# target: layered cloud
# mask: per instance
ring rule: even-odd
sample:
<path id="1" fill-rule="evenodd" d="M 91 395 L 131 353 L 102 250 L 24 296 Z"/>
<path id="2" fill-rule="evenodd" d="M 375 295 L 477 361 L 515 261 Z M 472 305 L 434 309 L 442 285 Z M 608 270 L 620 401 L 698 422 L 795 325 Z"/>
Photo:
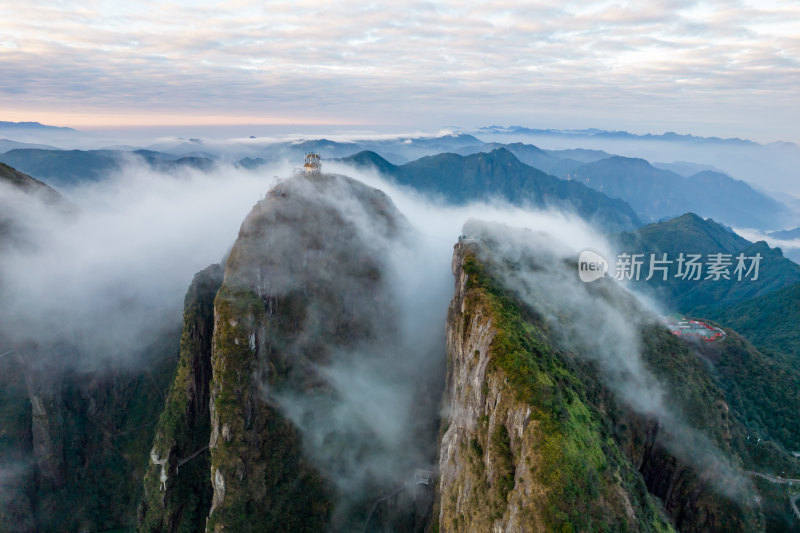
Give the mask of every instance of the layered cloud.
<path id="1" fill-rule="evenodd" d="M 791 2 L 729 2 L 670 0 L 653 5 L 596 1 L 567 3 L 543 1 L 521 7 L 517 2 L 458 2 L 448 1 L 400 3 L 230 2 L 222 6 L 210 2 L 130 3 L 126 4 L 34 2 L 0 7 L 0 108 L 23 121 L 33 109 L 80 121 L 79 113 L 89 110 L 119 123 L 188 121 L 202 124 L 229 121 L 316 123 L 434 122 L 440 124 L 491 119 L 475 107 L 490 104 L 493 118 L 563 119 L 571 125 L 586 125 L 586 112 L 598 123 L 616 116 L 616 126 L 629 127 L 636 118 L 664 125 L 705 122 L 705 133 L 723 133 L 730 126 L 748 127 L 758 139 L 754 117 L 773 122 L 771 139 L 791 130 L 800 64 L 800 7 Z"/>

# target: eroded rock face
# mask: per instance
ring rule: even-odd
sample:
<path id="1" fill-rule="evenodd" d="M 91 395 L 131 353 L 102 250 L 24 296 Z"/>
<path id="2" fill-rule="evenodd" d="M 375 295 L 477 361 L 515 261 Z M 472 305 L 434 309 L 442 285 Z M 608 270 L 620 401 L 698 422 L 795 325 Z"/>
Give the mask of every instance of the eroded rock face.
<path id="1" fill-rule="evenodd" d="M 440 480 L 437 504 L 440 531 L 550 531 L 566 528 L 591 529 L 601 524 L 614 530 L 643 531 L 675 529 L 682 531 L 763 530 L 764 523 L 745 484 L 726 487 L 719 480 L 743 481 L 736 465 L 742 463 L 731 445 L 736 429 L 724 397 L 704 368 L 701 359 L 661 328 L 650 325 L 641 308 L 623 291 L 609 282 L 587 287 L 561 273 L 570 267 L 540 233 L 507 234 L 512 229 L 473 222 L 469 232 L 479 237 L 457 245 L 452 259 L 456 286 L 447 319 L 448 372 L 445 398 L 446 416 L 440 450 Z M 610 370 L 598 366 L 591 337 L 610 334 L 580 322 L 587 317 L 571 308 L 601 304 L 627 318 L 618 333 L 641 336 L 637 356 L 652 382 L 672 394 L 664 410 L 681 415 L 650 415 L 629 401 L 630 394 L 607 376 Z"/>
<path id="2" fill-rule="evenodd" d="M 552 531 L 573 518 L 553 512 L 555 498 L 563 497 L 558 488 L 564 480 L 552 478 L 553 466 L 546 461 L 559 461 L 559 457 L 548 457 L 555 447 L 567 444 L 551 420 L 550 405 L 537 402 L 520 394 L 520 389 L 511 383 L 516 379 L 497 362 L 503 355 L 501 345 L 508 342 L 501 337 L 507 334 L 508 322 L 499 322 L 498 308 L 480 285 L 470 278 L 468 262 L 475 260 L 476 245 L 456 245 L 453 262 L 455 293 L 448 312 L 447 329 L 448 372 L 445 399 L 446 420 L 439 453 L 438 519 L 440 531 Z M 641 524 L 650 521 L 652 526 L 659 522 L 651 502 L 631 497 L 623 484 L 613 479 L 597 478 L 602 498 L 593 504 L 592 515 L 609 523 L 623 524 L 630 530 L 649 530 Z M 596 499 L 599 495 L 575 494 L 580 497 Z"/>
<path id="3" fill-rule="evenodd" d="M 144 494 L 139 509 L 139 530 L 144 531 L 160 531 L 201 530 L 204 526 L 212 492 L 208 477 L 210 458 L 208 451 L 210 431 L 209 395 L 212 375 L 211 364 L 211 349 L 214 321 L 214 300 L 222 282 L 222 268 L 218 265 L 212 265 L 195 275 L 184 300 L 184 321 L 178 367 L 156 430 L 150 460 L 144 481 Z"/>
<path id="4" fill-rule="evenodd" d="M 381 530 L 422 530 L 431 501 L 429 497 L 407 498 L 401 489 L 413 475 L 414 468 L 432 464 L 438 387 L 424 394 L 435 399 L 414 403 L 414 392 L 429 386 L 429 377 L 420 378 L 409 367 L 417 354 L 409 353 L 409 340 L 403 340 L 391 254 L 408 239 L 408 225 L 385 194 L 342 176 L 315 175 L 289 179 L 255 207 L 245 221 L 225 267 L 225 281 L 216 298 L 211 396 L 211 475 L 214 491 L 207 530 L 360 530 L 372 519 L 370 529 Z M 416 426 L 425 426 L 426 434 L 414 434 Z M 423 404 L 417 419 L 411 415 Z"/>
<path id="5" fill-rule="evenodd" d="M 443 427 L 439 453 L 439 480 L 436 512 L 440 531 L 549 531 L 575 528 L 581 530 L 603 524 L 613 530 L 644 531 L 669 530 L 671 521 L 680 531 L 760 530 L 758 513 L 745 502 L 726 496 L 685 459 L 675 458 L 675 436 L 664 435 L 659 422 L 636 413 L 604 386 L 595 368 L 575 355 L 560 351 L 546 323 L 492 276 L 493 258 L 491 246 L 475 242 L 456 246 L 453 261 L 455 288 L 447 319 L 447 346 L 448 366 Z M 706 377 L 698 382 L 673 383 L 686 406 L 717 405 L 717 410 L 702 414 L 703 426 L 726 454 L 731 432 L 725 403 Z M 662 365 L 687 365 L 700 374 L 703 367 L 666 333 L 655 332 L 643 355 L 655 373 L 663 371 Z M 534 259 L 524 266 L 536 268 Z"/>
<path id="6" fill-rule="evenodd" d="M 445 397 L 446 429 L 441 439 L 439 458 L 439 531 L 548 531 L 541 511 L 547 505 L 548 487 L 531 476 L 531 471 L 539 461 L 536 451 L 536 442 L 541 431 L 539 421 L 531 421 L 531 407 L 520 401 L 508 383 L 508 379 L 491 363 L 493 345 L 498 331 L 492 311 L 481 298 L 468 291 L 468 276 L 463 267 L 464 258 L 470 253 L 470 245 L 457 245 L 453 260 L 453 273 L 455 277 L 455 294 L 448 311 L 447 332 L 448 373 Z"/>
<path id="7" fill-rule="evenodd" d="M 63 421 L 64 413 L 62 376 L 64 372 L 63 367 L 59 360 L 62 354 L 53 357 L 52 353 L 58 354 L 58 350 L 51 351 L 46 347 L 33 342 L 27 342 L 17 349 L 18 359 L 23 369 L 31 408 L 31 426 L 33 453 L 43 482 L 53 488 L 60 488 L 65 484 L 64 439 Z"/>

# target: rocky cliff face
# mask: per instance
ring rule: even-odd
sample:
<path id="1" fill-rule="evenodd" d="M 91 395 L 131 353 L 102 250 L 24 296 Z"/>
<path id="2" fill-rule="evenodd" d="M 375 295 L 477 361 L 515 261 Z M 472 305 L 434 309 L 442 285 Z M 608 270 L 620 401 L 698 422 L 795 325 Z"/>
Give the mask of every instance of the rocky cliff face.
<path id="1" fill-rule="evenodd" d="M 394 248 L 403 246 L 408 230 L 405 221 L 385 194 L 344 177 L 319 175 L 294 178 L 282 184 L 254 208 L 244 223 L 226 265 L 224 282 L 215 301 L 212 363 L 210 448 L 213 495 L 207 529 L 211 531 L 287 530 L 298 531 L 398 530 L 422 530 L 430 504 L 430 491 L 411 491 L 419 497 L 409 499 L 406 487 L 416 467 L 432 464 L 437 395 L 427 389 L 424 402 L 413 402 L 416 389 L 428 387 L 430 378 L 417 376 L 410 368 L 418 355 L 407 353 L 408 341 L 402 338 L 389 258 Z"/>
<path id="2" fill-rule="evenodd" d="M 527 300 L 531 293 L 513 285 L 504 269 L 547 271 L 547 260 L 520 254 L 509 260 L 502 247 L 485 235 L 480 244 L 458 244 L 454 254 L 455 294 L 448 313 L 447 330 L 448 371 L 445 398 L 446 413 L 440 447 L 437 510 L 439 531 L 564 531 L 581 530 L 646 531 L 701 531 L 760 530 L 764 525 L 749 493 L 749 502 L 741 494 L 729 495 L 714 480 L 714 464 L 693 461 L 671 433 L 684 431 L 683 426 L 664 426 L 665 422 L 623 401 L 626 391 L 605 381 L 603 364 L 577 352 L 578 344 L 566 338 L 571 330 L 558 320 L 580 320 L 567 303 L 576 294 L 561 290 L 557 307 L 562 316 L 547 314 L 547 306 L 532 307 Z M 730 419 L 724 397 L 707 375 L 700 360 L 664 331 L 648 329 L 642 351 L 648 369 L 664 380 L 673 396 L 668 401 L 704 434 L 684 430 L 696 440 L 684 445 L 696 448 L 695 452 L 716 447 L 718 453 L 741 465 L 729 442 L 738 430 Z M 624 298 L 609 287 L 597 287 L 603 298 Z M 540 298 L 553 296 L 544 291 Z"/>
<path id="3" fill-rule="evenodd" d="M 214 300 L 222 282 L 222 268 L 218 265 L 212 265 L 196 275 L 187 293 L 184 304 L 184 324 L 181 339 L 180 356 L 175 376 L 157 426 L 144 481 L 144 495 L 139 510 L 139 530 L 144 531 L 198 531 L 203 529 L 211 500 L 211 487 L 208 477 L 210 462 L 208 447 L 210 431 L 209 400 L 211 377 L 211 350 L 214 322 Z"/>
<path id="4" fill-rule="evenodd" d="M 713 374 L 728 367 L 719 363 L 750 352 L 744 341 L 730 331 L 724 348 L 686 346 L 649 320 L 637 302 L 612 282 L 579 284 L 573 263 L 540 234 L 472 223 L 465 231 L 477 238 L 456 246 L 452 266 L 456 286 L 446 315 L 427 299 L 414 277 L 415 236 L 387 195 L 341 176 L 310 175 L 283 182 L 251 210 L 224 265 L 198 272 L 186 294 L 182 337 L 169 331 L 138 355 L 136 368 L 94 364 L 91 372 L 62 367 L 61 362 L 90 356 L 67 333 L 47 336 L 56 343 L 15 338 L 8 329 L 0 331 L 0 354 L 14 348 L 0 363 L 0 530 L 105 530 L 130 526 L 138 518 L 139 531 L 477 531 L 784 531 L 795 524 L 782 487 L 758 478 L 759 508 L 742 468 L 789 472 L 793 463 L 779 447 L 752 445 L 742 428 L 751 415 L 736 388 L 719 388 Z M 746 374 L 754 364 L 741 361 L 735 370 Z"/>
<path id="5" fill-rule="evenodd" d="M 642 482 L 610 439 L 598 413 L 587 401 L 575 376 L 537 335 L 535 327 L 525 322 L 520 308 L 486 285 L 489 281 L 475 254 L 475 245 L 458 245 L 454 255 L 455 295 L 448 312 L 447 331 L 448 370 L 445 403 L 448 416 L 441 441 L 439 464 L 440 474 L 438 498 L 440 531 L 546 531 L 597 528 L 636 531 L 665 531 L 671 529 L 659 509 L 647 495 Z"/>
<path id="6" fill-rule="evenodd" d="M 51 488 L 61 488 L 65 482 L 64 432 L 63 423 L 64 410 L 63 397 L 63 380 L 64 370 L 59 356 L 75 353 L 70 350 L 52 346 L 44 347 L 32 341 L 16 348 L 17 358 L 22 368 L 31 407 L 31 427 L 33 455 L 36 461 L 42 483 Z"/>
<path id="7" fill-rule="evenodd" d="M 2 379 L 3 393 L 0 397 L 0 512 L 5 528 L 12 531 L 105 530 L 135 523 L 146 454 L 152 441 L 154 423 L 163 407 L 161 393 L 174 369 L 175 359 L 172 347 L 178 338 L 170 332 L 159 342 L 150 345 L 143 356 L 144 370 L 134 371 L 109 365 L 90 373 L 66 372 L 60 362 L 83 355 L 70 346 L 68 337 L 64 336 L 62 345 L 28 343 L 13 343 L 14 353 L 0 361 L 4 374 Z"/>

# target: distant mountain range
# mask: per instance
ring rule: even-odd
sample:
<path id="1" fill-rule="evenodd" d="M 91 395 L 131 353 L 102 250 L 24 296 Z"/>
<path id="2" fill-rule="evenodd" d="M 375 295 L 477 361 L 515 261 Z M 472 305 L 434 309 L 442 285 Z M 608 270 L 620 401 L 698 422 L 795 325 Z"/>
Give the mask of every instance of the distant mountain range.
<path id="1" fill-rule="evenodd" d="M 532 142 L 544 148 L 573 148 L 598 149 L 624 156 L 662 162 L 667 161 L 690 162 L 695 165 L 702 165 L 704 170 L 719 170 L 729 175 L 746 181 L 752 186 L 765 191 L 782 191 L 800 197 L 800 186 L 796 179 L 796 170 L 800 164 L 800 147 L 792 142 L 777 141 L 764 144 L 740 138 L 703 137 L 669 132 L 662 134 L 635 134 L 624 131 L 611 131 L 595 129 L 539 129 L 520 126 L 490 126 L 477 129 L 474 133 L 485 140 L 501 142 Z"/>
<path id="2" fill-rule="evenodd" d="M 341 158 L 366 150 L 373 151 L 395 164 L 401 164 L 428 155 L 449 152 L 458 152 L 468 146 L 479 147 L 486 143 L 470 135 L 462 134 L 449 134 L 435 137 L 401 137 L 383 140 L 370 139 L 350 141 L 335 141 L 323 138 L 319 139 L 305 139 L 277 142 L 261 142 L 257 139 L 235 144 L 227 142 L 222 143 L 199 139 L 179 139 L 171 141 L 164 141 L 146 147 L 150 150 L 181 155 L 208 155 L 225 160 L 235 161 L 247 158 L 251 161 L 262 164 L 282 160 L 296 160 L 307 152 L 320 152 L 324 158 Z"/>
<path id="3" fill-rule="evenodd" d="M 566 178 L 575 180 L 613 197 L 625 200 L 645 219 L 655 221 L 690 211 L 736 226 L 754 228 L 773 228 L 793 215 L 788 208 L 779 202 L 755 190 L 743 181 L 736 180 L 723 173 L 704 170 L 688 177 L 655 167 L 643 159 L 612 156 L 577 167 L 567 173 Z"/>
<path id="4" fill-rule="evenodd" d="M 252 155 L 230 161 L 232 154 L 225 154 L 221 148 L 198 139 L 185 140 L 178 144 L 163 144 L 157 148 L 171 151 L 110 149 L 89 151 L 48 149 L 0 139 L 0 148 L 12 148 L 0 155 L 1 161 L 57 187 L 70 186 L 82 181 L 97 181 L 122 168 L 131 158 L 141 160 L 150 167 L 164 171 L 181 167 L 210 169 L 216 160 L 232 162 L 241 167 L 256 170 L 263 165 L 300 160 L 305 152 L 321 152 L 326 159 L 352 157 L 352 162 L 379 167 L 388 175 L 405 176 L 402 181 L 443 195 L 450 200 L 477 199 L 492 194 L 514 202 L 532 201 L 521 189 L 523 183 L 534 175 L 548 175 L 580 183 L 613 198 L 627 202 L 641 220 L 653 222 L 691 211 L 733 226 L 766 230 L 781 227 L 796 220 L 796 214 L 780 202 L 721 172 L 709 170 L 707 165 L 687 163 L 676 164 L 674 168 L 685 173 L 698 169 L 695 173 L 686 176 L 668 169 L 656 167 L 644 159 L 615 156 L 601 150 L 575 149 L 547 150 L 525 143 L 487 143 L 468 135 L 447 135 L 442 137 L 350 142 L 340 142 L 322 139 L 251 146 L 246 152 Z M 462 192 L 458 191 L 466 168 L 459 168 L 457 156 L 465 157 L 499 151 L 513 156 L 514 161 L 502 161 L 512 166 L 501 172 L 499 167 L 491 167 L 492 178 L 474 177 L 484 185 L 472 184 Z M 547 186 L 537 191 L 538 195 L 551 201 L 579 191 L 574 185 L 563 185 L 549 179 Z M 379 157 L 381 161 L 363 155 L 355 156 L 361 152 L 370 152 Z M 457 179 L 447 176 L 447 172 L 457 172 Z"/>
<path id="5" fill-rule="evenodd" d="M 59 148 L 52 146 L 44 144 L 27 143 L 15 141 L 7 139 L 0 139 L 0 153 L 7 152 L 14 149 L 36 149 L 55 150 L 59 150 Z"/>
<path id="6" fill-rule="evenodd" d="M 624 200 L 646 221 L 655 221 L 676 216 L 689 211 L 739 227 L 766 229 L 782 225 L 789 220 L 795 220 L 795 214 L 786 206 L 748 185 L 708 166 L 689 163 L 674 164 L 675 171 L 656 167 L 643 159 L 614 156 L 599 150 L 543 150 L 533 145 L 516 142 L 509 144 L 495 143 L 467 146 L 456 152 L 463 155 L 503 148 L 508 150 L 524 163 L 561 178 L 578 181 L 611 197 Z"/>
<path id="7" fill-rule="evenodd" d="M 650 163 L 655 167 L 664 170 L 668 170 L 677 174 L 687 177 L 691 176 L 703 171 L 723 172 L 721 170 L 710 165 L 706 165 L 683 161 L 677 161 L 672 163 L 654 162 Z"/>
<path id="8" fill-rule="evenodd" d="M 344 158 L 366 151 L 373 152 L 392 165 L 401 166 L 421 158 L 445 154 L 467 156 L 505 148 L 520 162 L 555 177 L 575 181 L 629 204 L 642 221 L 655 222 L 691 211 L 731 226 L 768 230 L 797 224 L 798 214 L 790 207 L 723 171 L 719 165 L 684 160 L 668 163 L 651 163 L 645 158 L 625 157 L 594 148 L 545 149 L 523 142 L 488 142 L 469 134 L 456 133 L 430 137 L 402 137 L 387 139 L 368 139 L 342 142 L 323 138 L 276 142 L 248 139 L 238 143 L 220 142 L 195 138 L 159 142 L 145 149 L 136 150 L 131 147 L 87 151 L 61 150 L 45 145 L 0 139 L 0 160 L 56 187 L 69 186 L 84 180 L 96 181 L 119 169 L 132 154 L 154 169 L 165 170 L 185 166 L 207 169 L 216 161 L 255 170 L 262 166 L 301 160 L 304 153 L 314 150 L 327 159 Z M 725 162 L 751 160 L 751 154 L 770 155 L 758 171 L 765 178 L 776 175 L 771 166 L 786 163 L 796 147 L 790 143 L 764 146 L 751 141 L 671 134 L 641 135 L 592 129 L 580 130 L 558 130 L 492 126 L 478 130 L 487 135 L 497 134 L 543 136 L 543 142 L 552 137 L 587 141 L 592 139 L 633 140 L 635 146 L 650 146 L 654 141 L 687 142 L 702 153 L 720 151 L 730 155 Z M 497 194 L 515 201 L 524 200 L 512 198 L 520 180 L 509 175 L 510 184 L 500 186 L 498 175 L 491 184 L 501 189 Z M 19 129 L 32 128 L 60 130 L 36 123 L 8 123 Z M 610 143 L 613 148 L 631 145 Z M 440 189 L 455 185 L 442 184 Z"/>
<path id="9" fill-rule="evenodd" d="M 705 137 L 686 134 L 680 134 L 673 132 L 667 132 L 663 134 L 636 134 L 625 131 L 612 131 L 592 128 L 586 129 L 539 129 L 520 126 L 509 126 L 507 127 L 494 125 L 478 128 L 477 133 L 521 134 L 572 137 L 587 137 L 617 139 L 648 140 L 654 140 L 674 142 L 687 142 L 720 143 L 743 145 L 755 145 L 759 144 L 749 140 L 738 138 Z"/>
<path id="10" fill-rule="evenodd" d="M 59 127 L 44 125 L 38 122 L 16 122 L 0 121 L 0 129 L 35 129 L 48 131 L 52 131 L 56 130 L 60 131 L 73 132 L 78 131 L 68 127 Z"/>
<path id="11" fill-rule="evenodd" d="M 73 186 L 84 181 L 99 181 L 122 169 L 125 164 L 138 161 L 158 170 L 166 171 L 182 167 L 201 169 L 209 169 L 215 164 L 212 160 L 200 157 L 180 157 L 175 155 L 144 150 L 139 150 L 131 152 L 114 150 L 93 150 L 87 151 L 75 150 L 14 149 L 0 155 L 0 161 L 38 178 L 56 188 Z"/>
<path id="12" fill-rule="evenodd" d="M 467 146 L 456 152 L 462 155 L 467 155 L 479 152 L 486 152 L 497 149 L 503 148 L 514 154 L 522 162 L 555 176 L 562 178 L 571 171 L 590 161 L 594 161 L 610 155 L 600 151 L 582 151 L 576 150 L 554 151 L 543 150 L 533 145 L 518 142 L 509 144 L 495 143 L 484 143 L 480 145 Z"/>
<path id="13" fill-rule="evenodd" d="M 800 239 L 800 226 L 792 229 L 775 231 L 769 233 L 768 235 L 771 237 L 782 240 L 789 240 Z"/>
<path id="14" fill-rule="evenodd" d="M 19 142 L 41 146 L 49 145 L 60 148 L 79 148 L 99 145 L 105 141 L 103 136 L 97 134 L 66 127 L 51 126 L 35 122 L 16 122 L 0 121 L 0 139 L 7 139 Z M 1 146 L 0 151 L 4 151 Z M 5 148 L 6 152 L 10 148 Z"/>
<path id="15" fill-rule="evenodd" d="M 460 204 L 497 198 L 520 205 L 569 207 L 585 218 L 597 221 L 607 228 L 632 228 L 640 224 L 635 212 L 623 201 L 610 198 L 579 183 L 562 180 L 523 163 L 506 148 L 499 148 L 487 153 L 481 152 L 465 156 L 449 153 L 428 156 L 399 166 L 392 164 L 374 152 L 364 151 L 341 160 L 356 167 L 372 168 L 400 184 L 410 186 L 422 192 L 438 195 L 450 202 Z"/>

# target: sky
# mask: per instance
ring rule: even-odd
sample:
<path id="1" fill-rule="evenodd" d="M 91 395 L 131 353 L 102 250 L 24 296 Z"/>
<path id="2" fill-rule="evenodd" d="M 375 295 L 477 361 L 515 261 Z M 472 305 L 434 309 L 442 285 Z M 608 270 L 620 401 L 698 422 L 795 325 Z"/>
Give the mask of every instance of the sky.
<path id="1" fill-rule="evenodd" d="M 0 121 L 32 121 L 79 128 L 240 124 L 426 128 L 519 124 L 533 127 L 626 129 L 638 133 L 672 131 L 702 135 L 739 136 L 761 141 L 800 140 L 797 82 L 800 78 L 800 2 L 772 0 L 667 0 L 659 2 L 553 1 L 518 2 L 496 1 L 321 2 L 179 1 L 158 2 L 40 1 L 0 3 Z"/>

